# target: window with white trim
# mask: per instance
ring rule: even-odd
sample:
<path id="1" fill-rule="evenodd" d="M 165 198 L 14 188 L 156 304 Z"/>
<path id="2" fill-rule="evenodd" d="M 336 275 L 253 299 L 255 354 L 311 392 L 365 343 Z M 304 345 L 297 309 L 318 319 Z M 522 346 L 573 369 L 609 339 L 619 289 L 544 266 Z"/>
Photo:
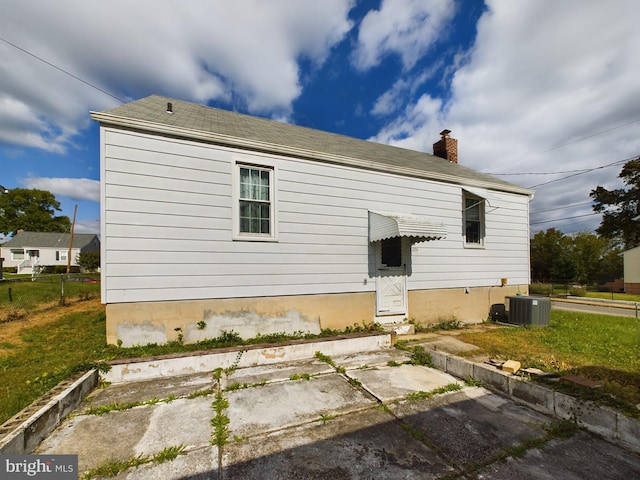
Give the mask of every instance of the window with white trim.
<path id="1" fill-rule="evenodd" d="M 484 199 L 464 193 L 463 197 L 464 201 L 464 210 L 463 214 L 464 228 L 465 244 L 469 246 L 482 246 L 484 242 L 485 229 L 484 224 Z"/>
<path id="2" fill-rule="evenodd" d="M 253 165 L 238 163 L 236 167 L 236 195 L 235 202 L 234 229 L 235 237 L 240 239 L 255 240 L 268 240 L 275 239 L 274 171 L 274 167 Z"/>
<path id="3" fill-rule="evenodd" d="M 56 261 L 67 261 L 68 257 L 68 251 L 66 250 L 58 250 L 60 251 L 56 251 Z"/>
<path id="4" fill-rule="evenodd" d="M 11 260 L 14 261 L 23 261 L 25 258 L 25 253 L 23 249 L 11 249 Z"/>

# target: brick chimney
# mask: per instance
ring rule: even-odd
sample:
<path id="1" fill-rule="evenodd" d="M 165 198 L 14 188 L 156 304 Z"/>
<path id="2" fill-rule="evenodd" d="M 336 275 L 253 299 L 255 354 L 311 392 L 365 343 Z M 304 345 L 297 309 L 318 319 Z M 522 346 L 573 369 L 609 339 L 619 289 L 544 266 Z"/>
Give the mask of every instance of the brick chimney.
<path id="1" fill-rule="evenodd" d="M 440 133 L 442 137 L 439 141 L 433 144 L 433 151 L 434 155 L 445 159 L 453 163 L 458 163 L 458 159 L 457 146 L 458 142 L 457 139 L 452 138 L 448 137 L 451 131 L 446 129 Z"/>

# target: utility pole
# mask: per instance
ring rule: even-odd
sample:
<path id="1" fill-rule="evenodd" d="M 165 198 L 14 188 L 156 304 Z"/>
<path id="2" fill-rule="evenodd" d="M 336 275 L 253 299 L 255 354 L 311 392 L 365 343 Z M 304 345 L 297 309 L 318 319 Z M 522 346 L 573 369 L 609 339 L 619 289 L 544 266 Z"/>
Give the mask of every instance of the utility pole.
<path id="1" fill-rule="evenodd" d="M 76 217 L 77 207 L 77 203 L 74 207 L 74 209 L 73 220 L 71 225 L 70 236 L 68 251 L 67 265 L 67 269 L 66 271 L 68 277 L 70 273 L 71 259 L 72 248 L 74 236 L 74 229 Z"/>
<path id="2" fill-rule="evenodd" d="M 3 194 L 7 194 L 9 193 L 9 189 L 8 189 L 0 184 L 0 193 Z M 0 257 L 0 280 L 3 280 L 2 268 L 4 259 Z"/>

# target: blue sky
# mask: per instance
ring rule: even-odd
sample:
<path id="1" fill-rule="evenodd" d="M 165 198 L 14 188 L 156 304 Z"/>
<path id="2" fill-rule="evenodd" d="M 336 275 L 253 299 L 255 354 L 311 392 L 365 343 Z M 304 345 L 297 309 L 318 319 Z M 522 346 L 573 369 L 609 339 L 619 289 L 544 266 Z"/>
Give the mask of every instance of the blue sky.
<path id="1" fill-rule="evenodd" d="M 591 211 L 589 191 L 597 186 L 621 187 L 618 175 L 625 160 L 640 156 L 640 4 L 634 0 L 377 0 L 367 1 L 335 0 L 207 0 L 184 2 L 164 0 L 55 0 L 0 0 L 0 184 L 8 188 L 37 188 L 51 191 L 62 204 L 62 214 L 72 217 L 74 205 L 78 205 L 76 232 L 99 233 L 99 132 L 89 115 L 153 93 L 431 153 L 442 129 L 447 128 L 459 142 L 459 163 L 536 190 L 531 209 L 531 233 L 553 227 L 568 233 L 594 230 L 601 219 Z"/>

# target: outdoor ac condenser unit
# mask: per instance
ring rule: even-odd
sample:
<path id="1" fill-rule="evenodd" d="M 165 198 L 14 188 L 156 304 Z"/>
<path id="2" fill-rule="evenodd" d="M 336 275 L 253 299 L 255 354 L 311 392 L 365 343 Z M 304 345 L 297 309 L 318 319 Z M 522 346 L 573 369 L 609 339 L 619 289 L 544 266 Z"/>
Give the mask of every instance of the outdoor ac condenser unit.
<path id="1" fill-rule="evenodd" d="M 522 325 L 528 325 L 545 326 L 549 324 L 549 317 L 551 306 L 550 299 L 545 297 L 519 296 L 506 296 L 508 322 L 513 324 Z"/>

